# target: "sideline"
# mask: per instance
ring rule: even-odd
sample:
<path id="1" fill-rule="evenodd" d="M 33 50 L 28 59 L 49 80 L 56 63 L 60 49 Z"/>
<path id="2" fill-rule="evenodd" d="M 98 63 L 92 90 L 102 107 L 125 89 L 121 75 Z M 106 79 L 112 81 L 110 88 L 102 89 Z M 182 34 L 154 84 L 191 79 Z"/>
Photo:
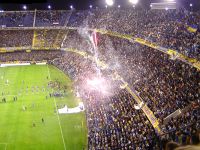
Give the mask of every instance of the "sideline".
<path id="1" fill-rule="evenodd" d="M 62 130 L 59 116 L 57 112 L 58 112 L 57 107 L 56 101 L 54 96 L 54 102 L 56 110 L 57 117 L 58 119 L 60 130 L 63 142 L 64 148 L 66 150 L 66 147 L 63 134 Z M 48 74 L 51 81 L 51 78 L 49 70 L 49 66 L 47 65 Z"/>

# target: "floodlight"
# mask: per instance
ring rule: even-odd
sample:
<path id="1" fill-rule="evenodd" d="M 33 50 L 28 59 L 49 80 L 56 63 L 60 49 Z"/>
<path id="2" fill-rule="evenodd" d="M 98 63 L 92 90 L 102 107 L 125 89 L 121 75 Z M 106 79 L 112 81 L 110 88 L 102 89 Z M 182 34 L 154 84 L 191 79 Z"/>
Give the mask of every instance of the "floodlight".
<path id="1" fill-rule="evenodd" d="M 91 10 L 92 6 L 92 5 L 89 6 Z"/>
<path id="2" fill-rule="evenodd" d="M 48 5 L 48 9 L 51 9 L 51 5 Z"/>
<path id="3" fill-rule="evenodd" d="M 129 0 L 129 2 L 135 5 L 137 4 L 139 0 Z"/>
<path id="4" fill-rule="evenodd" d="M 118 5 L 118 9 L 119 8 L 122 6 Z"/>
<path id="5" fill-rule="evenodd" d="M 112 0 L 106 0 L 106 4 L 109 6 L 112 6 L 114 3 L 114 1 Z"/>
<path id="6" fill-rule="evenodd" d="M 25 6 L 24 4 L 23 9 L 26 10 L 27 8 L 26 4 Z"/>
<path id="7" fill-rule="evenodd" d="M 194 6 L 192 5 L 194 4 L 190 3 L 190 7 Z"/>
<path id="8" fill-rule="evenodd" d="M 73 5 L 70 5 L 70 9 L 73 9 Z"/>

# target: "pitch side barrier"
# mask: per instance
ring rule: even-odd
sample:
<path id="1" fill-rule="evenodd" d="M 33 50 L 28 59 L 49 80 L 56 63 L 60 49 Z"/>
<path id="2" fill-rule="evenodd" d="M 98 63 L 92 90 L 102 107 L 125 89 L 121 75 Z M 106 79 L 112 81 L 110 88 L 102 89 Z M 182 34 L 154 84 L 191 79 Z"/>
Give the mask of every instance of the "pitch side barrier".
<path id="1" fill-rule="evenodd" d="M 0 67 L 4 67 L 17 66 L 27 66 L 32 64 L 30 63 L 8 63 L 4 64 L 0 64 Z"/>
<path id="2" fill-rule="evenodd" d="M 38 65 L 45 65 L 48 63 L 44 61 L 39 62 L 41 61 L 33 62 L 21 62 L 17 61 L 19 62 L 12 62 L 8 63 L 10 62 L 4 63 L 0 63 L 0 67 L 5 67 L 18 66 L 28 66 L 33 64 Z"/>
<path id="3" fill-rule="evenodd" d="M 62 48 L 58 47 L 53 47 L 55 48 L 49 47 L 33 47 L 29 46 L 31 47 L 8 47 L 0 48 L 0 53 L 7 53 L 11 52 L 22 51 L 31 52 L 33 50 L 39 50 L 37 51 L 42 50 L 59 50 Z"/>

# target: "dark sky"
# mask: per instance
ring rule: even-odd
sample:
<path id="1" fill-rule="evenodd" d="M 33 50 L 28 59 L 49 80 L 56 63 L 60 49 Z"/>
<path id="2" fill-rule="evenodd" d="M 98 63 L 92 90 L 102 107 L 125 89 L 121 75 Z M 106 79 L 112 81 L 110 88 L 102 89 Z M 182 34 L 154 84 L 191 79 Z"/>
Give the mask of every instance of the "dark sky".
<path id="1" fill-rule="evenodd" d="M 23 3 L 24 4 L 26 4 L 29 10 L 40 9 L 47 9 L 47 5 L 50 4 L 52 7 L 52 9 L 69 9 L 69 6 L 72 5 L 77 9 L 89 9 L 89 5 L 93 5 L 93 7 L 105 8 L 105 0 L 0 0 L 0 9 L 7 10 L 22 10 Z M 193 9 L 200 9 L 200 0 L 176 0 L 178 3 L 186 7 L 189 6 L 190 3 L 193 3 L 194 6 Z M 129 0 L 115 0 L 115 6 L 112 7 L 118 7 L 116 6 L 121 5 L 121 8 L 126 8 L 131 7 L 131 4 L 127 1 Z M 149 6 L 151 2 L 160 2 L 164 0 L 139 0 L 139 5 L 138 3 L 137 7 L 145 7 Z"/>

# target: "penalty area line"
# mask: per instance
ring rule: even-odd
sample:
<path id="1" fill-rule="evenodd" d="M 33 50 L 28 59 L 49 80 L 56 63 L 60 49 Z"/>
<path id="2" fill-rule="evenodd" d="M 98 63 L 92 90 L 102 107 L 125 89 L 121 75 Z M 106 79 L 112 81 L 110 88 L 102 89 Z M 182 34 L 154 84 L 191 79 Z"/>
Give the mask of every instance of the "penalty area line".
<path id="1" fill-rule="evenodd" d="M 61 125 L 59 116 L 57 112 L 58 112 L 57 107 L 56 101 L 54 96 L 54 103 L 56 110 L 57 117 L 59 125 L 62 138 L 63 142 L 64 148 L 66 150 L 66 147 L 63 134 Z M 51 78 L 48 65 L 47 64 L 48 74 L 51 81 Z"/>

